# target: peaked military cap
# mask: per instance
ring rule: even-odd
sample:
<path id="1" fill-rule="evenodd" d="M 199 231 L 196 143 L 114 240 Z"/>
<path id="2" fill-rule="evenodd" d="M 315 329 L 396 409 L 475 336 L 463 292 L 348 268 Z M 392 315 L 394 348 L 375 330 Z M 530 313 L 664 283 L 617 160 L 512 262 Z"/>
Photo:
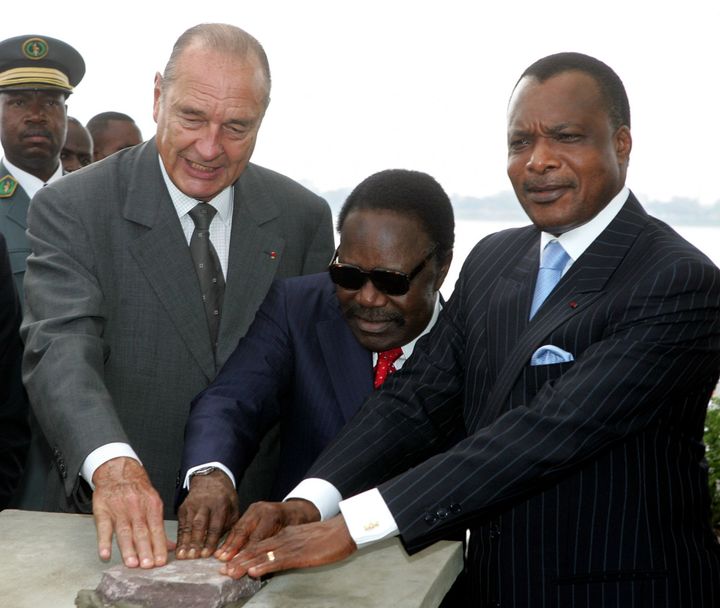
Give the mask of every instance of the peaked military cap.
<path id="1" fill-rule="evenodd" d="M 0 42 L 0 91 L 11 89 L 16 90 L 28 90 L 55 89 L 70 94 L 85 74 L 85 63 L 78 51 L 68 44 L 60 40 L 46 36 L 36 35 L 25 35 L 10 38 Z"/>

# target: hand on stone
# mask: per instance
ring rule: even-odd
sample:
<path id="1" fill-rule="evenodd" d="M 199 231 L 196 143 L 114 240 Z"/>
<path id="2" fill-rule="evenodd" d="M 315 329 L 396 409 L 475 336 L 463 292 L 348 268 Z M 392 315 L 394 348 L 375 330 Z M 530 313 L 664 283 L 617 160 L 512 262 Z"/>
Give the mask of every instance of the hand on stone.
<path id="1" fill-rule="evenodd" d="M 211 556 L 216 549 L 220 538 L 239 518 L 239 502 L 237 493 L 229 477 L 222 471 L 218 469 L 207 475 L 191 477 L 189 493 L 178 510 L 178 530 L 176 556 L 179 559 L 191 559 Z"/>
<path id="2" fill-rule="evenodd" d="M 262 541 L 251 542 L 228 563 L 223 565 L 221 573 L 237 579 L 246 574 L 254 578 L 259 578 L 270 573 L 289 569 L 319 566 L 339 561 L 349 556 L 357 550 L 357 546 L 351 537 L 342 514 L 325 521 L 285 527 L 275 535 Z"/>
<path id="3" fill-rule="evenodd" d="M 241 518 L 236 522 L 222 545 L 215 553 L 215 557 L 223 561 L 227 561 L 237 554 L 246 544 L 262 540 L 274 535 L 287 526 L 319 521 L 320 514 L 316 507 L 310 502 L 302 499 L 291 499 L 284 502 L 260 502 L 251 504 Z"/>
<path id="4" fill-rule="evenodd" d="M 149 568 L 166 565 L 168 548 L 174 547 L 174 543 L 169 542 L 166 536 L 163 519 L 163 503 L 150 481 L 145 470 L 139 462 L 131 458 L 122 457 L 109 460 L 96 469 L 93 478 L 95 489 L 93 495 L 93 514 L 95 519 L 98 543 L 98 554 L 103 561 L 111 558 L 113 532 L 115 534 L 124 564 L 131 568 L 136 567 Z"/>

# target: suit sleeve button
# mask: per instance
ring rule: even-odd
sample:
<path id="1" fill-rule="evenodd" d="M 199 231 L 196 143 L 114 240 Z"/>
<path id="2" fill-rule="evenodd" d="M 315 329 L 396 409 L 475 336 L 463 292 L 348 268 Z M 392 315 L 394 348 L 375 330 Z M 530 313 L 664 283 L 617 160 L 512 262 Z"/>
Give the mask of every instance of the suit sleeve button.
<path id="1" fill-rule="evenodd" d="M 428 525 L 432 525 L 432 524 L 436 523 L 437 519 L 436 515 L 432 513 L 426 513 L 424 520 Z"/>
<path id="2" fill-rule="evenodd" d="M 457 513 L 461 512 L 462 508 L 460 504 L 458 503 L 452 503 L 449 508 L 452 513 Z"/>

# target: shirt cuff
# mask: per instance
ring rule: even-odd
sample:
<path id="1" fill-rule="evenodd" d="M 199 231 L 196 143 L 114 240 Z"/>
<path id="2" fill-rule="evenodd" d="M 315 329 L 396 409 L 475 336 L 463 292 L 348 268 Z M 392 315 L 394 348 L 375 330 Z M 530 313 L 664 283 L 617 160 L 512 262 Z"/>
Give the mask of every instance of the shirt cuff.
<path id="1" fill-rule="evenodd" d="M 219 462 L 208 462 L 208 463 L 197 465 L 190 468 L 186 474 L 185 479 L 183 485 L 183 489 L 189 490 L 189 484 L 192 473 L 198 470 L 209 467 L 214 467 L 224 472 L 230 479 L 234 487 L 236 487 L 236 482 L 233 474 L 226 466 Z"/>
<path id="2" fill-rule="evenodd" d="M 81 467 L 80 474 L 90 486 L 92 490 L 96 490 L 92 480 L 93 476 L 97 468 L 109 460 L 120 457 L 127 457 L 135 459 L 142 464 L 139 458 L 129 444 L 118 442 L 112 442 L 99 447 L 92 451 L 86 458 Z"/>
<path id="3" fill-rule="evenodd" d="M 319 510 L 322 522 L 333 517 L 339 513 L 339 509 L 338 505 L 342 499 L 342 496 L 336 488 L 330 483 L 322 479 L 316 478 L 309 478 L 302 481 L 285 497 L 284 501 L 294 498 L 308 500 Z"/>
<path id="4" fill-rule="evenodd" d="M 395 521 L 378 489 L 374 488 L 340 502 L 339 507 L 343 515 L 350 534 L 358 548 L 392 536 L 399 535 L 399 530 Z"/>

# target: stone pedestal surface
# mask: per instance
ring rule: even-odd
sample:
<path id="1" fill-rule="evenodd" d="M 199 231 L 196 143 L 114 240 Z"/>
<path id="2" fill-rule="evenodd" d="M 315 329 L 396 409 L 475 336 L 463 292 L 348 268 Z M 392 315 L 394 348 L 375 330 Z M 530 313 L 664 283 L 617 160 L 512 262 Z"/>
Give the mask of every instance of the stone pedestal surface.
<path id="1" fill-rule="evenodd" d="M 252 596 L 260 590 L 261 582 L 247 577 L 235 580 L 218 573 L 223 563 L 211 557 L 207 559 L 195 560 L 172 560 L 165 567 L 149 569 L 128 568 L 123 565 L 116 565 L 106 570 L 96 591 L 101 601 L 112 606 L 122 601 L 155 608 L 226 608 L 229 604 Z"/>
<path id="2" fill-rule="evenodd" d="M 462 545 L 456 541 L 438 543 L 413 556 L 407 556 L 397 539 L 390 539 L 356 553 L 344 562 L 320 568 L 294 571 L 275 576 L 254 596 L 245 603 L 245 608 L 329 608 L 334 607 L 373 608 L 390 605 L 394 608 L 436 608 L 462 568 Z M 96 589 L 103 572 L 120 561 L 117 546 L 113 551 L 113 559 L 107 564 L 97 558 L 95 527 L 91 516 L 5 510 L 0 515 L 0 604 L 17 608 L 73 608 L 76 595 L 82 589 Z M 176 522 L 166 522 L 166 529 L 171 539 L 176 535 Z"/>

